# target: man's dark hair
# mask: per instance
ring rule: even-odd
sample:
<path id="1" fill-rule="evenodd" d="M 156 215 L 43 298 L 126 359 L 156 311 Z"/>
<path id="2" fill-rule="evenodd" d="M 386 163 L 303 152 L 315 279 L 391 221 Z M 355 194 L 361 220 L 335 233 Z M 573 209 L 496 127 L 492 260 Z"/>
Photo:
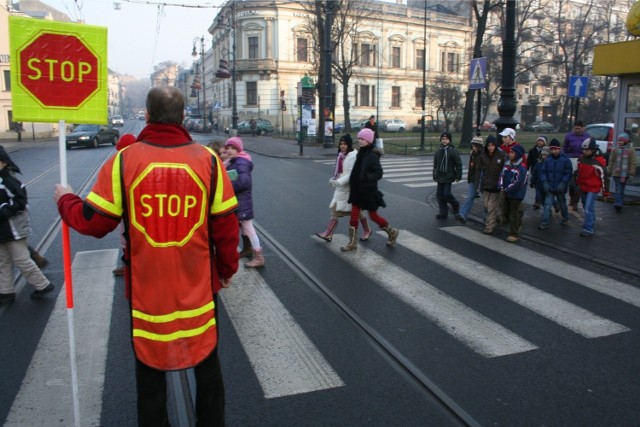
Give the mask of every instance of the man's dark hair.
<path id="1" fill-rule="evenodd" d="M 574 120 L 573 126 L 577 126 L 584 127 L 584 123 L 580 120 L 576 120 L 575 122 Z"/>
<path id="2" fill-rule="evenodd" d="M 148 93 L 146 99 L 146 108 L 149 116 L 148 123 L 178 124 L 182 124 L 184 108 L 184 98 L 181 92 L 178 88 L 170 86 L 164 86 L 162 87 L 154 87 Z"/>

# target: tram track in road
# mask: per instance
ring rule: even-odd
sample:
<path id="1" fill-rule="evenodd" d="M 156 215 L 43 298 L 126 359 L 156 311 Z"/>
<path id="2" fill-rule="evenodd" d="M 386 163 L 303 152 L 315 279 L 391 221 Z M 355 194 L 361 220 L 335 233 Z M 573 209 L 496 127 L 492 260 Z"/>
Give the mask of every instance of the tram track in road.
<path id="1" fill-rule="evenodd" d="M 254 223 L 255 228 L 261 233 L 261 239 L 267 241 L 275 253 L 313 290 L 345 317 L 350 324 L 363 335 L 366 339 L 385 359 L 392 367 L 402 374 L 405 379 L 421 392 L 426 399 L 434 403 L 453 424 L 464 426 L 481 426 L 479 422 L 474 419 L 436 384 L 426 373 L 422 371 L 414 364 L 397 348 L 386 339 L 373 327 L 364 320 L 307 268 L 269 233 L 258 224 Z"/>

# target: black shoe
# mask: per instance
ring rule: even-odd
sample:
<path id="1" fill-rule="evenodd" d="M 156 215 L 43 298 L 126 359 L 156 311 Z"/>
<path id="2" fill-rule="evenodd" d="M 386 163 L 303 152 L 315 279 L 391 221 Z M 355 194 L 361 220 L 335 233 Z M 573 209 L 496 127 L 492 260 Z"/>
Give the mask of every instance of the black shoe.
<path id="1" fill-rule="evenodd" d="M 614 207 L 617 213 L 618 211 L 618 213 L 621 212 L 622 208 L 623 207 L 619 205 L 615 205 Z"/>
<path id="2" fill-rule="evenodd" d="M 0 295 L 0 305 L 4 303 L 10 303 L 14 301 L 16 296 L 16 294 L 14 293 L 9 293 L 5 294 L 3 293 L 1 294 Z"/>
<path id="3" fill-rule="evenodd" d="M 55 289 L 55 285 L 51 283 L 44 288 L 45 289 L 40 290 L 36 290 L 31 293 L 31 299 L 39 299 L 43 298 L 46 294 L 51 292 Z"/>
<path id="4" fill-rule="evenodd" d="M 456 214 L 455 217 L 456 220 L 463 224 L 466 224 L 467 222 L 465 218 L 461 215 L 460 214 Z"/>
<path id="5" fill-rule="evenodd" d="M 436 219 L 447 219 L 447 214 L 437 214 L 436 217 Z"/>
<path id="6" fill-rule="evenodd" d="M 549 229 L 549 224 L 545 223 L 541 223 L 538 227 L 539 230 L 544 230 Z"/>

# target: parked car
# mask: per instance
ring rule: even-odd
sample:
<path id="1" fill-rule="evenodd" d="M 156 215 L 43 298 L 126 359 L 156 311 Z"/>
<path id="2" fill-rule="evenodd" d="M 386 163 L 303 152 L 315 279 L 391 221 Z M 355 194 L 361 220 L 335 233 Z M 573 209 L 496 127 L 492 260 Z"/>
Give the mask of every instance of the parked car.
<path id="1" fill-rule="evenodd" d="M 124 125 L 124 121 L 122 116 L 120 115 L 113 115 L 111 119 L 111 125 L 115 127 L 121 127 Z"/>
<path id="2" fill-rule="evenodd" d="M 553 124 L 546 122 L 542 121 L 538 121 L 536 122 L 530 123 L 526 125 L 525 125 L 523 130 L 527 131 L 544 132 L 551 132 L 555 130 L 555 126 Z"/>
<path id="3" fill-rule="evenodd" d="M 136 117 L 138 120 L 145 120 L 145 111 L 141 111 L 143 110 L 137 112 Z"/>
<path id="4" fill-rule="evenodd" d="M 119 131 L 111 125 L 82 124 L 75 127 L 66 137 L 66 148 L 69 149 L 73 147 L 89 147 L 96 148 L 101 144 L 110 144 L 115 146 L 117 144 L 119 137 Z"/>
<path id="5" fill-rule="evenodd" d="M 201 119 L 196 119 L 192 121 L 193 123 L 193 131 L 199 133 L 211 133 L 213 127 L 211 123 L 208 119 L 204 119 L 200 118 Z"/>
<path id="6" fill-rule="evenodd" d="M 381 127 L 381 130 L 389 132 L 404 132 L 407 128 L 407 126 L 405 122 L 399 119 L 391 119 L 384 121 L 384 122 Z"/>
<path id="7" fill-rule="evenodd" d="M 263 119 L 256 119 L 256 133 L 260 135 L 265 135 L 268 133 L 274 133 L 274 128 L 272 124 L 269 120 Z M 246 120 L 238 123 L 237 130 L 238 134 L 252 134 L 253 132 L 250 126 L 250 120 Z M 225 128 L 225 133 L 229 133 L 231 127 L 229 126 Z"/>
<path id="8" fill-rule="evenodd" d="M 614 130 L 614 123 L 599 123 L 597 124 L 590 124 L 586 126 L 585 131 L 589 134 L 590 138 L 596 141 L 600 150 L 604 157 L 608 160 L 609 155 L 613 147 L 615 139 Z"/>
<path id="9" fill-rule="evenodd" d="M 347 131 L 345 127 L 345 123 L 344 122 L 340 122 L 342 123 L 339 123 L 334 126 L 334 132 L 337 133 L 342 133 Z M 354 128 L 357 124 L 357 122 L 352 120 L 351 119 L 350 124 L 351 131 L 354 131 Z"/>

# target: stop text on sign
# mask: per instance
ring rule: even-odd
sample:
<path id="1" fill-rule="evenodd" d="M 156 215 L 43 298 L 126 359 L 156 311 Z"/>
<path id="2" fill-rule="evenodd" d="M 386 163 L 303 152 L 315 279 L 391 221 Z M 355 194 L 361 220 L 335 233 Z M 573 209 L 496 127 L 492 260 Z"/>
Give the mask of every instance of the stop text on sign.
<path id="1" fill-rule="evenodd" d="M 43 78 L 43 68 L 45 73 L 48 71 L 48 81 L 54 81 L 58 76 L 65 82 L 71 82 L 77 79 L 78 83 L 82 83 L 86 76 L 90 74 L 92 70 L 91 64 L 87 62 L 82 62 L 76 63 L 69 61 L 61 61 L 54 59 L 47 59 L 43 61 L 37 58 L 32 58 L 27 61 L 28 68 L 33 71 L 33 74 L 28 74 L 27 77 L 32 80 L 38 80 Z"/>
<path id="2" fill-rule="evenodd" d="M 187 219 L 191 210 L 196 207 L 197 203 L 196 197 L 192 195 L 187 195 L 183 197 L 175 194 L 142 194 L 139 201 L 143 209 L 140 214 L 144 217 L 149 217 L 156 214 L 158 218 L 162 218 L 166 215 L 173 217 L 180 216 Z"/>

